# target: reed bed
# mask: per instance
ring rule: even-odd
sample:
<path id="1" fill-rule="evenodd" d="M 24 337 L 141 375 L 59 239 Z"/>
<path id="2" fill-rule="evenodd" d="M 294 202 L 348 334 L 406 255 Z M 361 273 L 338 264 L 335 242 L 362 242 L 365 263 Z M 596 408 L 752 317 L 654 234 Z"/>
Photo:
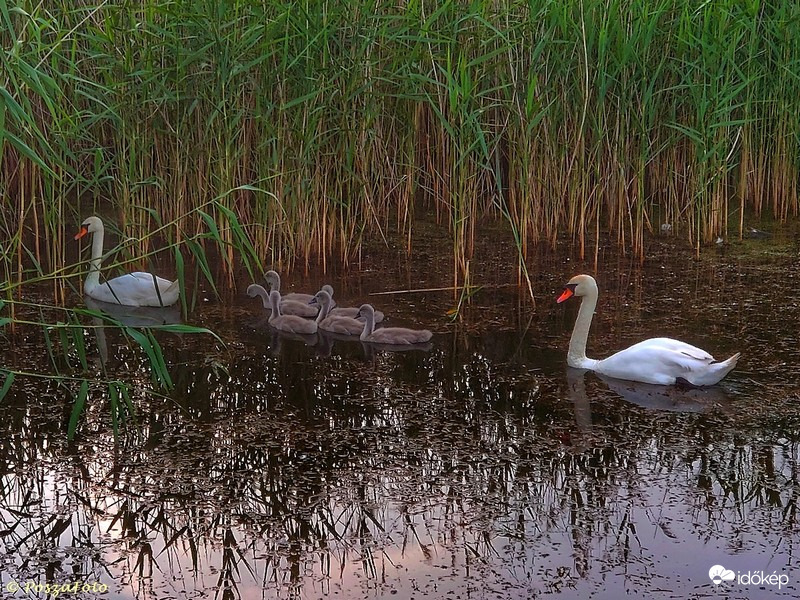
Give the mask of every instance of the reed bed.
<path id="1" fill-rule="evenodd" d="M 96 210 L 113 213 L 128 236 L 139 241 L 138 254 L 150 252 L 149 229 L 166 222 L 165 237 L 178 248 L 216 223 L 230 265 L 237 259 L 237 239 L 224 210 L 236 216 L 259 259 L 280 266 L 356 259 L 363 241 L 398 232 L 411 250 L 415 219 L 434 216 L 452 240 L 455 284 L 468 282 L 475 238 L 484 219 L 505 219 L 523 271 L 529 246 L 571 236 L 582 256 L 608 231 L 622 247 L 643 256 L 645 236 L 665 222 L 697 248 L 718 236 L 741 235 L 749 214 L 785 220 L 798 215 L 798 142 L 800 106 L 800 7 L 780 1 L 686 3 L 675 0 L 516 0 L 339 2 L 288 0 L 282 3 L 243 1 L 31 1 L 0 2 L 0 234 L 4 240 L 0 266 L 4 280 L 22 282 L 28 272 L 55 272 L 67 263 L 68 236 L 81 216 Z M 195 207 L 219 199 L 205 217 Z"/>

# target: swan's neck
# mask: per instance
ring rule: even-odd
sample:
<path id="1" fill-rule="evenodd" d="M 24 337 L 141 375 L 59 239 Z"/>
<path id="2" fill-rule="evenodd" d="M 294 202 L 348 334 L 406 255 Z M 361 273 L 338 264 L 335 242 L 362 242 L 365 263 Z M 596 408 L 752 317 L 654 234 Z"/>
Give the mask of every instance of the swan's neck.
<path id="1" fill-rule="evenodd" d="M 320 303 L 320 307 L 318 315 L 316 321 L 319 325 L 328 315 L 330 311 L 330 305 L 327 303 Z"/>
<path id="2" fill-rule="evenodd" d="M 257 292 L 262 301 L 263 308 L 270 309 L 271 307 L 268 291 L 267 293 L 266 290 L 257 290 Z"/>
<path id="3" fill-rule="evenodd" d="M 586 347 L 590 328 L 597 301 L 597 294 L 591 294 L 583 297 L 570 341 L 567 359 L 568 365 L 572 367 L 589 369 L 593 368 L 597 361 L 586 358 Z"/>
<path id="4" fill-rule="evenodd" d="M 270 321 L 278 317 L 282 316 L 280 310 L 280 298 L 276 295 L 270 294 L 269 298 L 272 312 L 270 317 Z"/>
<path id="5" fill-rule="evenodd" d="M 84 291 L 88 294 L 90 289 L 93 289 L 99 286 L 100 270 L 102 262 L 102 258 L 104 241 L 104 231 L 102 228 L 93 232 L 92 237 L 92 244 L 90 266 L 90 270 L 84 285 Z"/>
<path id="6" fill-rule="evenodd" d="M 365 320 L 364 327 L 360 336 L 360 339 L 363 340 L 367 339 L 374 331 L 375 324 L 374 319 L 374 313 L 370 312 L 366 312 L 365 316 L 364 314 Z"/>

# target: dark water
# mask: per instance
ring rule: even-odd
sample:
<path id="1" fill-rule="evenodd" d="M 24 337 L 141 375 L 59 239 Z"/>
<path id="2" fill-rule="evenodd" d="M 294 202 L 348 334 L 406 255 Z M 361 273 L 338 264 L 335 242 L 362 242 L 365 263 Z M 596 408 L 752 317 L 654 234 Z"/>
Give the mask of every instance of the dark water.
<path id="1" fill-rule="evenodd" d="M 444 315 L 456 303 L 451 291 L 370 296 L 375 291 L 448 286 L 449 261 L 421 252 L 413 262 L 383 255 L 380 268 L 357 268 L 344 275 L 288 276 L 284 288 L 312 290 L 331 280 L 341 305 L 370 300 L 388 313 L 391 324 L 425 326 L 437 332 L 428 351 L 376 352 L 356 342 L 288 339 L 268 330 L 258 304 L 240 293 L 199 303 L 188 322 L 212 328 L 225 343 L 208 336 L 158 333 L 175 388 L 155 391 L 145 355 L 114 329 L 87 330 L 88 370 L 95 378 L 74 444 L 65 438 L 72 403 L 63 385 L 20 376 L 0 408 L 0 570 L 4 597 L 25 597 L 12 585 L 107 585 L 108 592 L 81 595 L 114 598 L 539 598 L 752 598 L 797 597 L 800 477 L 800 272 L 797 243 L 788 238 L 712 250 L 698 261 L 686 250 L 656 240 L 644 266 L 610 249 L 601 253 L 598 268 L 549 253 L 530 263 L 537 307 L 513 286 L 514 258 L 487 244 L 474 277 L 483 284 L 454 323 Z M 567 279 L 578 272 L 595 272 L 602 292 L 589 343 L 590 356 L 600 357 L 648 336 L 668 335 L 699 345 L 721 358 L 741 350 L 740 366 L 720 385 L 706 390 L 679 390 L 606 380 L 565 368 L 565 354 L 578 303 L 556 306 L 553 300 Z M 19 370 L 48 372 L 47 354 L 37 329 L 24 329 L 6 340 L 5 364 Z M 107 380 L 127 382 L 138 414 L 113 438 Z M 714 586 L 708 575 L 714 564 L 733 571 L 737 579 Z M 753 585 L 756 571 L 776 579 Z"/>

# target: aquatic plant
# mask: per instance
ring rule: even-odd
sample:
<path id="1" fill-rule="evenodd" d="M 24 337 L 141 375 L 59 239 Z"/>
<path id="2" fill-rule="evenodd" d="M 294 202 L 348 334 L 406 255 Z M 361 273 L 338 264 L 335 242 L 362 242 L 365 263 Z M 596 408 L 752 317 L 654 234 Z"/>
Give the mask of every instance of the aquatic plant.
<path id="1" fill-rule="evenodd" d="M 15 357 L 8 353 L 0 366 L 0 402 L 8 394 L 15 382 L 21 378 L 50 380 L 64 394 L 73 399 L 73 408 L 67 429 L 68 437 L 73 438 L 90 393 L 99 394 L 108 400 L 113 428 L 116 435 L 122 420 L 136 414 L 131 400 L 132 390 L 158 394 L 173 387 L 170 371 L 155 332 L 181 334 L 208 334 L 221 341 L 209 328 L 180 323 L 181 309 L 175 309 L 175 315 L 165 313 L 170 307 L 137 307 L 113 305 L 95 306 L 92 299 L 86 299 L 87 308 L 80 307 L 66 308 L 52 302 L 34 300 L 21 295 L 22 282 L 6 281 L 0 285 L 0 315 L 8 307 L 7 316 L 0 316 L 0 334 L 12 349 L 20 339 L 28 344 L 33 340 L 46 351 L 46 368 L 30 369 L 27 360 L 24 367 L 15 365 Z M 233 246 L 252 277 L 261 264 L 235 215 L 215 201 L 195 210 L 208 230 L 189 235 L 179 230 L 181 242 L 170 242 L 163 250 L 174 257 L 181 296 L 182 313 L 186 314 L 197 302 L 197 285 L 201 273 L 213 288 L 215 281 L 203 243 L 225 257 Z M 106 374 L 107 350 L 105 330 L 118 330 L 124 338 L 123 344 L 144 356 L 152 387 L 134 369 L 126 380 Z M 62 299 L 70 288 L 80 295 L 81 284 L 73 281 L 89 272 L 84 261 L 84 270 L 44 272 L 37 262 L 36 271 L 22 270 L 26 283 L 55 284 L 60 293 L 55 298 Z M 150 215 L 158 225 L 139 242 L 144 242 L 175 223 L 162 224 L 158 214 L 151 210 Z M 146 256 L 115 261 L 112 269 L 151 257 L 160 251 L 151 250 Z M 129 240 L 112 249 L 108 254 L 125 255 L 132 245 Z M 186 276 L 194 277 L 193 294 L 187 298 Z M 182 249 L 189 249 L 190 259 L 188 272 Z M 202 209 L 218 213 L 217 220 Z M 87 342 L 87 335 L 97 339 Z"/>
<path id="2" fill-rule="evenodd" d="M 242 222 L 257 254 L 271 264 L 347 262 L 360 258 L 361 243 L 396 231 L 411 249 L 415 220 L 431 213 L 452 238 L 454 283 L 466 282 L 475 238 L 484 219 L 503 218 L 519 251 L 521 276 L 530 244 L 570 235 L 580 256 L 598 250 L 601 230 L 613 233 L 621 246 L 643 256 L 645 234 L 665 222 L 700 251 L 702 243 L 743 230 L 745 215 L 767 212 L 781 221 L 798 214 L 798 70 L 800 22 L 793 4 L 769 0 L 760 3 L 710 2 L 696 6 L 675 0 L 570 0 L 563 2 L 498 0 L 321 3 L 183 2 L 98 3 L 89 1 L 10 4 L 0 0 L 0 64 L 0 226 L 7 243 L 0 259 L 3 278 L 22 281 L 24 268 L 46 271 L 66 265 L 65 232 L 89 204 L 111 209 L 145 256 L 156 214 L 168 224 L 162 233 L 175 242 L 203 227 L 204 216 L 192 208 L 215 197 Z M 227 245 L 232 231 L 220 231 Z"/>

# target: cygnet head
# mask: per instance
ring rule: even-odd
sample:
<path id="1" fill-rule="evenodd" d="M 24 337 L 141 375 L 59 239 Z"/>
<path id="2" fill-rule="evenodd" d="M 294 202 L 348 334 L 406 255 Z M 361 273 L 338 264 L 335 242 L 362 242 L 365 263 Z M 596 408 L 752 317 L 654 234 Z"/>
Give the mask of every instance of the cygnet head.
<path id="1" fill-rule="evenodd" d="M 268 295 L 265 289 L 261 285 L 255 284 L 250 284 L 247 289 L 246 292 L 249 297 L 254 298 L 260 296 L 266 296 Z"/>
<path id="2" fill-rule="evenodd" d="M 578 297 L 590 295 L 597 295 L 598 288 L 595 280 L 591 275 L 581 274 L 570 279 L 561 295 L 557 298 L 557 303 L 561 303 L 574 296 Z"/>
<path id="3" fill-rule="evenodd" d="M 362 304 L 359 308 L 356 318 L 366 318 L 370 317 L 374 319 L 374 308 L 369 304 Z"/>
<path id="4" fill-rule="evenodd" d="M 278 273 L 274 270 L 270 270 L 264 274 L 264 278 L 270 290 L 280 290 L 280 277 Z"/>
<path id="5" fill-rule="evenodd" d="M 319 305 L 326 306 L 330 304 L 331 300 L 331 295 L 325 288 L 331 286 L 324 286 L 319 292 L 317 292 L 314 296 L 309 302 L 310 305 Z"/>

